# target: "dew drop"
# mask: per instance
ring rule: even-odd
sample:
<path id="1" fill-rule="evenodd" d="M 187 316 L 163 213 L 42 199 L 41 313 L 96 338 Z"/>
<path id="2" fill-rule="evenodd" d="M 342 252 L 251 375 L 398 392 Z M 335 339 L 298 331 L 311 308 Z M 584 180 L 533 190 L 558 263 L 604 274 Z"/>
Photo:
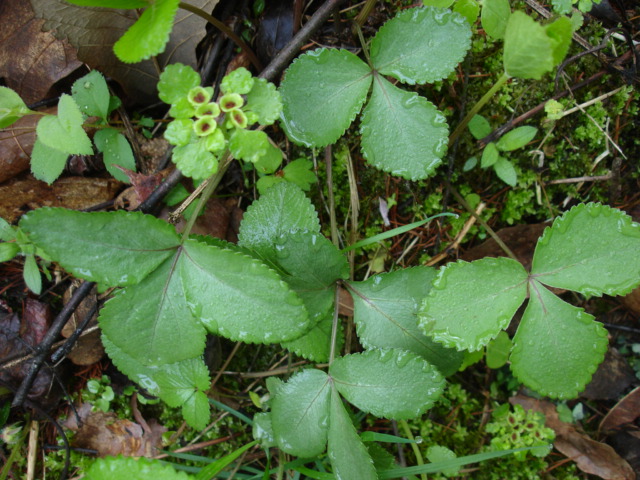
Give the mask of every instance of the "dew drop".
<path id="1" fill-rule="evenodd" d="M 93 87 L 93 84 L 90 82 L 88 81 L 84 83 L 83 86 L 85 89 L 89 89 Z"/>

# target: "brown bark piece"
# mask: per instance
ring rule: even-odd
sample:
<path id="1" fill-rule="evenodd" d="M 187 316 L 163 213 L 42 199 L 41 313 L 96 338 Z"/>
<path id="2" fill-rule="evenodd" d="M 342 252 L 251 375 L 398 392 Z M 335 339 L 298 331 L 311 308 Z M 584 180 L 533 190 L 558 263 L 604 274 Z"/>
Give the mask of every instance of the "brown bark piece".
<path id="1" fill-rule="evenodd" d="M 17 91 L 27 105 L 45 98 L 54 83 L 67 76 L 83 64 L 77 59 L 75 49 L 65 40 L 58 40 L 49 32 L 41 31 L 45 20 L 36 19 L 30 3 L 24 0 L 1 0 L 0 5 L 0 77 L 4 77 L 7 86 Z"/>
<path id="2" fill-rule="evenodd" d="M 63 207 L 77 210 L 81 210 L 112 199 L 116 196 L 122 185 L 118 180 L 109 179 L 74 177 L 62 178 L 50 186 L 31 177 L 21 179 L 14 179 L 0 186 L 0 216 L 11 223 L 15 221 L 28 211 L 45 206 L 56 207 Z"/>
<path id="3" fill-rule="evenodd" d="M 576 463 L 577 467 L 583 472 L 595 475 L 606 480 L 636 480 L 636 475 L 632 468 L 611 446 L 594 440 L 578 430 L 574 425 L 561 421 L 558 416 L 555 405 L 550 402 L 521 395 L 510 398 L 510 403 L 520 405 L 526 410 L 531 410 L 545 414 L 546 426 L 554 430 L 556 436 L 554 447 Z"/>

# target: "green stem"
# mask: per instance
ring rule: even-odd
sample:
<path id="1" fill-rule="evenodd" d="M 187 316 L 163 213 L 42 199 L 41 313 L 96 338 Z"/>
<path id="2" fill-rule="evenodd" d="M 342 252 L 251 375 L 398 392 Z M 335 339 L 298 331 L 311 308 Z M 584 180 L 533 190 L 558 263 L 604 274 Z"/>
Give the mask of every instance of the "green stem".
<path id="1" fill-rule="evenodd" d="M 242 49 L 247 55 L 251 62 L 258 71 L 262 71 L 263 67 L 261 63 L 249 46 L 226 25 L 211 15 L 210 15 L 201 9 L 193 5 L 184 2 L 180 2 L 179 7 L 201 17 L 222 32 Z"/>
<path id="2" fill-rule="evenodd" d="M 336 353 L 337 335 L 339 324 L 339 292 L 341 287 L 340 282 L 337 282 L 335 289 L 334 300 L 334 307 L 331 336 L 330 351 L 328 365 L 329 363 L 329 367 L 333 362 Z"/>
<path id="3" fill-rule="evenodd" d="M 208 182 L 201 194 L 195 209 L 188 221 L 182 233 L 181 243 L 184 243 L 188 238 L 191 230 L 197 219 L 200 212 L 204 207 L 209 198 L 221 180 L 233 158 L 228 152 L 223 155 L 217 172 L 206 181 Z"/>
<path id="4" fill-rule="evenodd" d="M 471 120 L 504 84 L 511 78 L 505 72 L 502 75 L 477 103 L 473 107 L 467 114 L 450 136 L 449 141 L 449 146 L 450 148 Z"/>
<path id="5" fill-rule="evenodd" d="M 412 440 L 411 447 L 416 458 L 416 463 L 419 465 L 424 465 L 424 461 L 422 455 L 408 424 L 405 420 L 399 420 L 398 423 L 401 427 L 405 434 L 408 439 Z M 421 474 L 422 480 L 427 480 L 426 474 Z"/>

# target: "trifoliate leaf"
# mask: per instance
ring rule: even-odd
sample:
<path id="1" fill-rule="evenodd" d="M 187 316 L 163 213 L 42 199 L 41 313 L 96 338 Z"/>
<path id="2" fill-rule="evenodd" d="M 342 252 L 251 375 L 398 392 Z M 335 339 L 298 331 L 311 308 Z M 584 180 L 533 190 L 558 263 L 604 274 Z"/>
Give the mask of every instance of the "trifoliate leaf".
<path id="1" fill-rule="evenodd" d="M 284 182 L 270 188 L 261 198 L 253 203 L 244 214 L 240 227 L 238 245 L 253 250 L 262 258 L 275 260 L 276 256 L 275 245 L 281 236 L 293 231 L 304 230 L 314 233 L 320 233 L 320 226 L 315 208 L 299 187 L 289 182 Z"/>
<path id="2" fill-rule="evenodd" d="M 210 417 L 209 404 L 205 393 L 209 388 L 209 371 L 201 358 L 193 358 L 163 369 L 157 376 L 158 384 L 161 390 L 161 397 L 169 406 L 176 407 L 181 406 L 183 415 L 189 425 L 198 430 L 205 428 Z"/>
<path id="3" fill-rule="evenodd" d="M 507 184 L 513 187 L 515 187 L 517 183 L 517 174 L 511 162 L 500 156 L 498 156 L 497 160 L 493 166 L 494 170 L 499 178 Z"/>
<path id="4" fill-rule="evenodd" d="M 87 116 L 98 116 L 107 123 L 109 113 L 110 95 L 107 84 L 102 74 L 95 70 L 75 81 L 72 87 L 72 96 L 83 114 Z"/>
<path id="5" fill-rule="evenodd" d="M 350 402 L 362 410 L 380 417 L 395 419 L 406 419 L 418 416 L 426 411 L 441 394 L 445 383 L 444 378 L 436 368 L 414 353 L 398 349 L 372 350 L 336 358 L 330 367 L 329 373 L 333 380 L 335 388 Z"/>
<path id="6" fill-rule="evenodd" d="M 538 240 L 532 264 L 532 275 L 540 282 L 553 287 L 569 289 L 588 295 L 623 295 L 629 292 L 640 283 L 640 224 L 634 223 L 630 217 L 619 210 L 595 203 L 577 205 L 555 220 L 552 227 L 546 229 L 542 237 Z"/>
<path id="7" fill-rule="evenodd" d="M 512 130 L 503 136 L 497 141 L 496 146 L 500 151 L 512 151 L 524 147 L 534 138 L 537 133 L 537 128 L 529 126 L 523 126 Z"/>
<path id="8" fill-rule="evenodd" d="M 277 91 L 275 85 L 262 78 L 256 78 L 252 88 L 247 95 L 247 103 L 243 110 L 253 112 L 258 115 L 258 123 L 261 125 L 271 125 L 277 120 L 282 112 L 282 102 L 280 92 Z"/>
<path id="9" fill-rule="evenodd" d="M 202 324 L 192 316 L 175 262 L 176 258 L 170 258 L 140 283 L 127 287 L 106 303 L 99 317 L 100 326 L 104 336 L 130 357 L 147 366 L 163 365 L 193 358 L 201 355 L 204 349 L 206 332 Z M 185 253 L 178 253 L 179 257 L 183 257 Z"/>
<path id="10" fill-rule="evenodd" d="M 127 139 L 120 133 L 116 130 L 111 128 L 105 128 L 97 131 L 94 137 L 94 142 L 98 150 L 103 153 L 103 161 L 108 172 L 115 178 L 125 183 L 131 183 L 128 177 L 123 171 L 115 166 L 123 167 L 129 170 L 135 171 L 136 167 L 135 160 L 132 149 Z"/>
<path id="11" fill-rule="evenodd" d="M 188 144 L 193 140 L 195 140 L 194 135 L 193 123 L 192 119 L 180 118 L 172 121 L 168 124 L 164 134 L 166 140 L 173 145 L 178 146 L 184 146 Z"/>
<path id="12" fill-rule="evenodd" d="M 11 89 L 0 85 L 0 128 L 6 128 L 12 124 L 20 118 L 33 112 L 29 109 L 19 95 Z"/>
<path id="13" fill-rule="evenodd" d="M 504 38 L 507 26 L 511 13 L 511 9 L 508 0 L 484 0 L 482 4 L 481 21 L 482 28 L 485 30 L 486 34 L 496 40 Z"/>
<path id="14" fill-rule="evenodd" d="M 114 45 L 113 49 L 117 57 L 125 63 L 136 63 L 163 52 L 168 41 L 173 25 L 174 18 L 178 8 L 179 0 L 154 0 L 139 18 Z"/>
<path id="15" fill-rule="evenodd" d="M 365 63 L 353 54 L 345 50 L 335 50 L 319 49 L 305 54 L 294 61 L 286 72 L 280 90 L 284 107 L 282 115 L 283 126 L 288 137 L 297 143 L 310 147 L 322 147 L 334 142 L 342 135 L 360 111 L 365 100 L 371 84 L 371 70 Z"/>
<path id="16" fill-rule="evenodd" d="M 329 426 L 329 412 L 330 380 L 327 374 L 319 370 L 308 369 L 295 374 L 285 383 L 279 387 L 271 400 L 271 415 L 273 432 L 278 445 L 284 452 L 301 457 L 314 457 L 324 452 L 326 445 Z"/>
<path id="17" fill-rule="evenodd" d="M 306 359 L 317 363 L 322 362 L 327 362 L 329 359 L 331 344 L 331 335 L 333 319 L 333 311 L 329 310 L 321 320 L 312 328 L 300 337 L 292 341 L 280 343 L 284 348 Z M 341 328 L 338 328 L 336 351 L 340 351 L 341 347 L 344 342 L 344 337 Z"/>
<path id="18" fill-rule="evenodd" d="M 489 142 L 483 151 L 481 159 L 481 168 L 487 168 L 494 165 L 500 157 L 495 142 Z"/>
<path id="19" fill-rule="evenodd" d="M 328 442 L 328 454 L 335 478 L 340 479 L 377 480 L 378 476 L 372 460 L 354 426 L 338 392 L 333 387 L 331 391 Z"/>
<path id="20" fill-rule="evenodd" d="M 157 460 L 152 460 L 142 457 L 143 458 L 124 457 L 120 456 L 116 457 L 98 458 L 87 471 L 84 478 L 87 480 L 112 480 L 122 478 L 138 479 L 145 478 L 152 478 L 155 480 L 188 480 L 196 478 L 184 472 L 178 472 L 169 465 L 164 464 Z M 78 0 L 73 0 L 74 3 Z"/>
<path id="21" fill-rule="evenodd" d="M 166 66 L 164 71 L 161 73 L 157 87 L 159 94 L 159 98 L 166 103 L 170 104 L 174 104 L 182 99 L 186 100 L 189 91 L 194 87 L 200 84 L 200 75 L 190 66 L 177 63 Z"/>
<path id="22" fill-rule="evenodd" d="M 480 7 L 479 3 L 475 0 L 458 0 L 454 6 L 453 11 L 463 16 L 470 26 L 474 25 L 477 19 L 480 12 Z"/>
<path id="23" fill-rule="evenodd" d="M 134 212 L 98 212 L 86 213 L 58 208 L 45 208 L 28 212 L 20 221 L 21 228 L 28 233 L 33 242 L 50 256 L 51 260 L 57 262 L 74 276 L 99 283 L 106 286 L 124 286 L 138 283 L 174 253 L 179 243 L 179 238 L 173 226 L 152 216 Z"/>
<path id="24" fill-rule="evenodd" d="M 480 115 L 474 115 L 470 121 L 468 125 L 469 130 L 473 137 L 479 140 L 489 135 L 492 131 L 491 127 L 487 119 Z"/>
<path id="25" fill-rule="evenodd" d="M 58 115 L 47 115 L 40 119 L 36 128 L 38 138 L 42 143 L 51 148 L 69 154 L 89 155 L 93 153 L 91 141 L 82 127 L 83 123 L 82 113 L 77 105 L 71 96 L 64 94 L 60 97 L 58 105 Z"/>
<path id="26" fill-rule="evenodd" d="M 236 129 L 232 133 L 229 139 L 229 149 L 234 157 L 249 162 L 257 162 L 260 158 L 266 154 L 269 147 L 269 142 L 267 134 L 263 131 L 253 130 Z"/>
<path id="27" fill-rule="evenodd" d="M 257 260 L 239 253 L 203 244 L 189 239 L 184 245 L 185 255 L 181 257 L 178 267 L 187 300 L 192 309 L 194 315 L 202 321 L 209 331 L 233 340 L 254 343 L 273 343 L 291 340 L 300 336 L 310 327 L 307 313 L 300 298 L 286 285 L 276 273 Z"/>
<path id="28" fill-rule="evenodd" d="M 519 262 L 508 258 L 484 258 L 470 263 L 462 261 L 455 262 L 441 268 L 429 294 L 424 300 L 418 315 L 421 329 L 429 336 L 447 346 L 463 350 L 475 351 L 480 349 L 508 325 L 516 311 L 524 301 L 527 291 L 527 273 Z M 446 286 L 455 285 L 455 289 Z"/>
<path id="29" fill-rule="evenodd" d="M 38 295 L 41 293 L 42 285 L 42 281 L 41 274 L 34 256 L 33 254 L 29 254 L 25 256 L 25 262 L 23 272 L 23 276 L 25 283 L 30 290 L 34 293 Z"/>
<path id="30" fill-rule="evenodd" d="M 35 140 L 31 156 L 31 171 L 36 178 L 49 184 L 53 183 L 62 173 L 66 164 L 69 154 L 49 147 L 43 143 L 38 139 Z"/>
<path id="31" fill-rule="evenodd" d="M 524 384 L 542 394 L 554 398 L 567 399 L 574 398 L 583 390 L 602 361 L 607 348 L 607 331 L 590 315 L 558 298 L 537 281 L 531 283 L 531 294 L 529 302 L 513 340 L 514 346 L 510 359 L 513 373 Z"/>
<path id="32" fill-rule="evenodd" d="M 283 172 L 283 177 L 288 181 L 294 183 L 303 190 L 309 191 L 311 185 L 317 183 L 317 178 L 313 170 L 313 162 L 305 158 L 300 158 L 293 161 L 284 167 Z"/>
<path id="33" fill-rule="evenodd" d="M 454 349 L 446 348 L 424 335 L 417 325 L 417 314 L 420 303 L 430 290 L 432 282 L 436 275 L 436 270 L 429 267 L 417 267 L 373 276 L 362 282 L 350 282 L 348 286 L 354 303 L 354 320 L 360 342 L 366 349 L 381 348 L 397 348 L 411 351 L 421 356 L 434 365 L 446 376 L 455 373 L 461 365 L 463 354 Z"/>
<path id="34" fill-rule="evenodd" d="M 361 121 L 362 149 L 365 159 L 372 165 L 386 172 L 412 180 L 424 179 L 433 174 L 447 148 L 448 136 L 448 128 L 445 118 L 432 103 L 414 93 L 399 89 L 381 76 L 376 74 L 371 98 L 364 110 Z"/>
<path id="35" fill-rule="evenodd" d="M 220 88 L 223 93 L 228 93 L 245 94 L 249 93 L 255 84 L 256 80 L 246 68 L 240 67 L 226 75 L 221 82 Z"/>
<path id="36" fill-rule="evenodd" d="M 374 67 L 380 74 L 389 75 L 405 83 L 412 84 L 432 83 L 448 76 L 463 59 L 470 47 L 471 29 L 462 16 L 447 10 L 428 7 L 404 10 L 381 27 L 371 43 L 370 56 Z"/>
<path id="37" fill-rule="evenodd" d="M 175 147 L 172 156 L 172 160 L 183 174 L 195 180 L 202 180 L 209 177 L 218 171 L 218 160 L 216 156 L 208 150 L 207 137 L 201 137 L 196 141 L 183 146 Z"/>

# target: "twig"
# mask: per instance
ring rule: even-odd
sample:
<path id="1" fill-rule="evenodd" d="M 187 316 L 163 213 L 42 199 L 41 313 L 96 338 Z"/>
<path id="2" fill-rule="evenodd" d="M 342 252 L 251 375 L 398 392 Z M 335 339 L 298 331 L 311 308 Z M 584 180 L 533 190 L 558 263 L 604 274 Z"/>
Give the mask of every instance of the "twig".
<path id="1" fill-rule="evenodd" d="M 39 425 L 37 420 L 32 420 L 30 424 L 29 435 L 28 447 L 27 460 L 27 465 L 26 480 L 35 480 L 35 470 L 37 451 L 38 437 L 39 429 Z"/>
<path id="2" fill-rule="evenodd" d="M 545 181 L 545 185 L 561 184 L 577 183 L 591 181 L 605 181 L 609 180 L 614 176 L 610 173 L 606 175 L 596 176 L 586 176 L 570 178 L 553 180 L 546 182 Z"/>
<path id="3" fill-rule="evenodd" d="M 345 2 L 345 0 L 327 0 L 316 12 L 291 40 L 266 67 L 259 76 L 268 80 L 273 81 L 280 72 L 293 58 L 308 39 L 326 20 L 339 5 Z"/>

